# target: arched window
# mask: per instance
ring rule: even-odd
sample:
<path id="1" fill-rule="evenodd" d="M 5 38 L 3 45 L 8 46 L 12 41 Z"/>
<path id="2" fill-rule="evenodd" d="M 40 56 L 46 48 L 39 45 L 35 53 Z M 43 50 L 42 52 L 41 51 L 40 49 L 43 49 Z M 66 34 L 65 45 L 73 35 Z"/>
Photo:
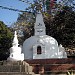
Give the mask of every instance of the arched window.
<path id="1" fill-rule="evenodd" d="M 37 54 L 41 54 L 42 53 L 41 50 L 41 46 L 37 46 Z"/>

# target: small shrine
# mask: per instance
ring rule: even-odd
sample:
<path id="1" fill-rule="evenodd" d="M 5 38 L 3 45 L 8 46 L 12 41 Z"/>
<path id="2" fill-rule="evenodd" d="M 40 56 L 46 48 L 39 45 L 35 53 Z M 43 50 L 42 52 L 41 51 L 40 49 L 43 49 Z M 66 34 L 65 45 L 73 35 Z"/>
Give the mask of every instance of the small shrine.
<path id="1" fill-rule="evenodd" d="M 20 52 L 22 52 L 22 51 L 21 47 L 17 46 L 19 45 L 18 42 L 17 36 L 17 32 L 15 31 L 14 37 L 13 41 L 12 46 L 10 49 L 10 55 L 7 59 L 7 60 L 12 61 L 23 61 L 24 59 L 24 54 Z"/>
<path id="2" fill-rule="evenodd" d="M 46 30 L 45 25 L 43 20 L 43 16 L 41 12 L 38 12 L 36 16 L 36 20 L 34 28 L 35 32 L 34 31 L 34 36 L 32 36 L 24 41 L 23 46 L 24 59 L 45 59 L 60 58 L 67 58 L 67 55 L 63 46 L 62 48 L 62 45 L 58 46 L 58 43 L 56 39 L 50 36 L 46 35 Z"/>

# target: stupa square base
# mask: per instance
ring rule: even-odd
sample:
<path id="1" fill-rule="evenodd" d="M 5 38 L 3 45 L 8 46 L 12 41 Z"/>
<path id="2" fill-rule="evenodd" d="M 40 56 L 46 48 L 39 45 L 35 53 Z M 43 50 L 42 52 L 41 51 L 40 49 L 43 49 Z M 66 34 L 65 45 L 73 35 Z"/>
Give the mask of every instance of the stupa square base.
<path id="1" fill-rule="evenodd" d="M 33 72 L 37 74 L 40 74 L 38 73 L 43 74 L 58 74 L 56 75 L 60 74 L 58 75 L 63 74 L 65 74 L 66 75 L 68 71 L 69 72 L 73 72 L 75 75 L 75 59 L 73 58 L 67 58 L 63 59 L 38 59 L 28 60 L 24 60 L 31 65 L 32 67 L 33 65 Z"/>

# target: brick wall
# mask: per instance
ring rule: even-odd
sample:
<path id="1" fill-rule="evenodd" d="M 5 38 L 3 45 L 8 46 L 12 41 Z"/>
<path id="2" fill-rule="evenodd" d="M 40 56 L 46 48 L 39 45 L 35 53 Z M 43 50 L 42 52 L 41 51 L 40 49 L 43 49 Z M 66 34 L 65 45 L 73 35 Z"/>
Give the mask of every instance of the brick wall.
<path id="1" fill-rule="evenodd" d="M 66 58 L 68 59 L 40 59 L 28 60 L 24 60 L 31 65 L 32 67 L 33 65 L 33 71 L 38 74 L 38 73 L 51 74 L 53 73 L 58 74 L 63 74 L 61 73 L 65 74 L 68 72 L 66 71 L 71 71 L 72 70 L 75 74 L 75 59 L 73 58 L 74 59 L 70 58 Z"/>

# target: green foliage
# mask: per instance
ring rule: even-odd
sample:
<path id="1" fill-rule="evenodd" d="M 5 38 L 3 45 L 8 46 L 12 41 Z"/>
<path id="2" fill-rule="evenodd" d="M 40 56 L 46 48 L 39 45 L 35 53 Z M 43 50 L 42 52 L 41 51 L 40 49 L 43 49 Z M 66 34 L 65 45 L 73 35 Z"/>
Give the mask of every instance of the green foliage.
<path id="1" fill-rule="evenodd" d="M 46 3 L 46 9 L 49 10 L 50 10 L 50 0 L 47 0 Z"/>
<path id="2" fill-rule="evenodd" d="M 0 23 L 0 60 L 4 60 L 8 57 L 9 49 L 11 45 L 12 32 L 11 34 L 11 32 L 7 27 L 1 20 Z"/>
<path id="3" fill-rule="evenodd" d="M 73 46 L 74 48 L 75 44 L 75 12 L 70 8 L 72 7 L 65 6 L 61 8 L 63 9 L 59 11 L 58 9 L 58 13 L 57 11 L 54 17 L 51 17 L 53 16 L 47 13 L 44 13 L 44 20 L 46 27 L 46 31 L 47 33 L 46 34 L 51 36 L 55 38 L 56 38 L 56 39 L 60 45 L 60 42 L 64 47 L 68 47 L 71 46 L 72 47 Z M 34 28 L 35 19 L 33 14 L 31 13 L 27 13 L 29 12 L 25 13 L 24 13 L 20 15 L 17 21 L 17 24 L 15 25 L 19 25 L 17 26 L 22 27 L 23 26 L 22 30 L 23 30 L 24 35 L 24 39 L 25 39 L 33 35 L 34 31 L 34 30 L 33 26 Z"/>
<path id="4" fill-rule="evenodd" d="M 15 25 L 13 29 L 17 31 L 18 33 L 19 40 L 19 44 L 21 44 L 22 45 L 25 39 L 26 39 L 34 34 L 33 31 L 34 33 L 34 22 L 35 18 L 34 14 L 29 12 L 24 12 L 26 13 L 19 14 L 19 16 L 16 23 L 13 25 Z M 25 36 L 19 36 L 19 31 L 22 31 L 24 35 Z"/>
<path id="5" fill-rule="evenodd" d="M 57 40 L 59 43 L 60 45 L 60 43 L 64 45 L 66 47 L 70 47 L 68 46 L 74 47 L 75 45 L 75 12 L 72 11 L 69 7 L 65 6 L 64 8 L 63 6 L 63 10 L 58 12 L 57 13 L 55 17 L 54 17 L 52 21 L 51 20 L 49 21 L 50 20 L 46 21 L 47 33 L 47 34 L 52 36 L 57 39 Z"/>

